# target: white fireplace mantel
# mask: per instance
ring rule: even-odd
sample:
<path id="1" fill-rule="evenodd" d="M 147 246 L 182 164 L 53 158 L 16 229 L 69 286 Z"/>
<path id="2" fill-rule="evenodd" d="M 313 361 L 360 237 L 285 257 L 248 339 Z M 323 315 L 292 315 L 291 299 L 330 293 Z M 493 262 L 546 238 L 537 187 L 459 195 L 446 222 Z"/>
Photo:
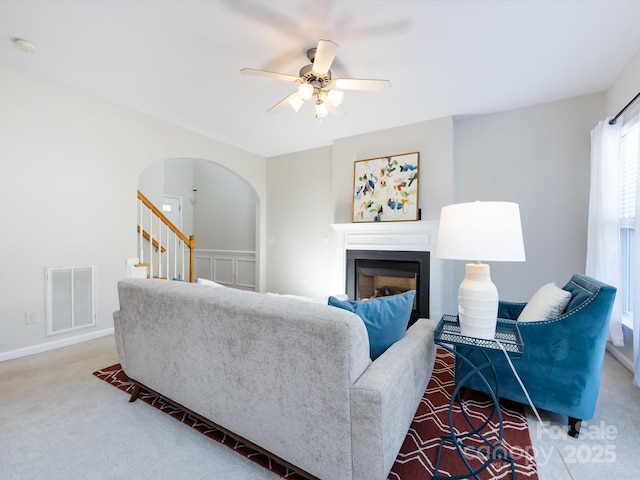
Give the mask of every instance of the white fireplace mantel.
<path id="1" fill-rule="evenodd" d="M 414 221 L 412 222 L 384 222 L 333 224 L 332 228 L 336 231 L 337 257 L 338 262 L 337 273 L 337 285 L 344 285 L 345 280 L 346 250 L 353 250 L 420 251 L 430 251 L 430 317 L 437 319 L 441 317 L 443 309 L 442 296 L 442 269 L 441 260 L 435 258 L 435 248 L 437 240 L 438 226 L 438 221 Z"/>

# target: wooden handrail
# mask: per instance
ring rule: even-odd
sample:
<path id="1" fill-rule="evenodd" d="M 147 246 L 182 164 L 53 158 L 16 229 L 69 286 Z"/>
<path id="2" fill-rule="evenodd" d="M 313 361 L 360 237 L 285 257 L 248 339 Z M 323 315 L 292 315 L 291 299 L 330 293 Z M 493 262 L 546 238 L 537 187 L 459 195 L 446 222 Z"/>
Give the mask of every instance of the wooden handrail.
<path id="1" fill-rule="evenodd" d="M 189 246 L 190 240 L 156 207 L 138 190 L 137 196 L 143 203 L 146 206 L 164 223 L 168 226 L 170 230 L 176 234 L 184 242 Z"/>
<path id="2" fill-rule="evenodd" d="M 189 249 L 189 281 L 194 282 L 194 251 L 196 246 L 195 237 L 192 235 L 188 237 L 183 234 L 159 209 L 138 190 L 137 193 L 137 198 L 148 208 L 173 232 L 182 240 Z M 157 240 L 154 240 L 154 246 L 158 248 Z M 143 231 L 143 237 L 146 233 L 148 237 L 148 233 Z M 140 231 L 140 226 L 138 226 L 138 231 Z M 148 241 L 150 239 L 145 236 Z"/>
<path id="3" fill-rule="evenodd" d="M 160 248 L 161 252 L 163 253 L 167 250 L 163 246 L 159 244 L 159 242 L 155 239 L 151 239 L 150 235 L 146 230 L 142 230 L 142 234 L 145 239 L 152 242 L 153 247 L 157 249 Z M 137 232 L 140 233 L 141 229 L 140 225 L 138 225 L 137 228 Z"/>

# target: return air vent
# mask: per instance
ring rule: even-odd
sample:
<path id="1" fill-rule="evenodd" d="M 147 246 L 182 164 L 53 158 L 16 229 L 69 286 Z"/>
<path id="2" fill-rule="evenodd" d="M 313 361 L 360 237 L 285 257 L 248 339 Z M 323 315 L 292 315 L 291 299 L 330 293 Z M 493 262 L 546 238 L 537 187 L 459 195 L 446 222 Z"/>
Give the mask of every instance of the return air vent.
<path id="1" fill-rule="evenodd" d="M 95 307 L 93 282 L 93 266 L 76 266 L 74 267 L 47 267 L 46 277 L 47 311 L 46 315 L 47 335 L 53 335 L 95 325 Z"/>

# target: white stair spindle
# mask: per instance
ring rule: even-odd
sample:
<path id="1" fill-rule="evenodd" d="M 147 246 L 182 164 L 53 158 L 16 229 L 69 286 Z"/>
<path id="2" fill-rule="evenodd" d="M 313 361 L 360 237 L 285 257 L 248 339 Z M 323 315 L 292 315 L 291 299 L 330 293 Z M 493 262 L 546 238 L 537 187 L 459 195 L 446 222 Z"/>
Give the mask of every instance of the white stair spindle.
<path id="1" fill-rule="evenodd" d="M 143 231 L 143 205 L 142 201 L 138 200 L 139 206 L 139 215 L 138 219 L 139 233 L 139 238 L 138 255 L 140 263 L 144 263 L 144 254 Z"/>

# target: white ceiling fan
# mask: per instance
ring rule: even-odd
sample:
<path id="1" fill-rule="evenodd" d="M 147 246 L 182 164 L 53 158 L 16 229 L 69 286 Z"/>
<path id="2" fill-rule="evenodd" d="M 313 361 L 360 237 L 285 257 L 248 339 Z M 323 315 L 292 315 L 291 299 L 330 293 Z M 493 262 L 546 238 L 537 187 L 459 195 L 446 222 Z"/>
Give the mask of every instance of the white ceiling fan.
<path id="1" fill-rule="evenodd" d="M 342 79 L 333 79 L 330 68 L 337 53 L 338 45 L 329 40 L 319 40 L 316 48 L 312 48 L 307 51 L 307 56 L 311 63 L 302 67 L 298 76 L 250 68 L 243 68 L 240 73 L 266 77 L 300 84 L 296 90 L 271 108 L 269 112 L 279 111 L 290 105 L 297 113 L 305 101 L 315 97 L 315 117 L 321 119 L 329 114 L 340 117 L 346 115 L 341 105 L 344 95 L 344 90 L 380 91 L 391 87 L 390 80 L 344 78 Z"/>

